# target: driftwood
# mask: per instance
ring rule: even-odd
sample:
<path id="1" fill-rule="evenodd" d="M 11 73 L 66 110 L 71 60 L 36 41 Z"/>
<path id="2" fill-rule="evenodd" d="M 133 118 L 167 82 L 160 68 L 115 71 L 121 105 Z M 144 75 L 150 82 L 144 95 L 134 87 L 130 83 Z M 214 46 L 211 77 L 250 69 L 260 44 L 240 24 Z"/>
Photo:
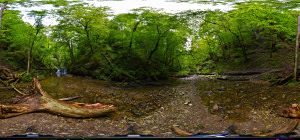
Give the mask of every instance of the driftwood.
<path id="1" fill-rule="evenodd" d="M 41 86 L 36 78 L 33 78 L 30 87 L 29 95 L 25 95 L 16 99 L 11 104 L 7 105 L 0 105 L 0 118 L 7 118 L 16 116 L 27 113 L 36 112 L 46 112 L 63 116 L 70 117 L 84 118 L 97 117 L 110 113 L 116 110 L 116 108 L 112 105 L 103 105 L 99 103 L 94 104 L 76 103 L 71 104 L 61 100 L 55 99 L 42 90 Z M 68 99 L 63 99 L 66 100 L 70 100 L 75 98 L 70 98 Z"/>
<path id="2" fill-rule="evenodd" d="M 184 136 L 195 135 L 193 134 L 182 130 L 177 127 L 173 126 L 172 129 L 174 131 L 180 135 L 180 136 Z"/>
<path id="3" fill-rule="evenodd" d="M 300 120 L 300 104 L 292 104 L 292 107 L 290 108 L 284 109 L 281 114 L 279 114 L 280 116 L 292 118 L 299 118 Z"/>
<path id="4" fill-rule="evenodd" d="M 273 131 L 269 133 L 259 134 L 254 135 L 252 136 L 267 137 L 272 137 L 277 134 L 281 134 L 288 133 L 292 132 L 297 126 L 299 122 L 299 119 L 293 119 L 287 126 L 278 130 Z"/>
<path id="5" fill-rule="evenodd" d="M 75 97 L 71 97 L 59 99 L 57 100 L 64 101 L 68 101 L 80 98 L 84 97 L 82 96 L 77 96 Z"/>
<path id="6" fill-rule="evenodd" d="M 24 95 L 26 94 L 17 89 L 14 85 L 15 85 L 19 82 L 22 77 L 26 72 L 26 71 L 20 74 L 15 74 L 10 70 L 9 69 L 0 67 L 0 84 L 4 85 L 5 86 L 9 86 L 9 85 L 15 90 L 19 93 L 23 95 Z"/>
<path id="7" fill-rule="evenodd" d="M 272 137 L 276 135 L 276 134 L 280 134 L 289 133 L 293 131 L 297 126 L 299 122 L 299 119 L 293 119 L 287 126 L 278 130 L 273 131 L 268 133 L 260 134 L 253 134 L 253 136 L 260 137 Z M 194 134 L 187 132 L 186 132 L 182 130 L 177 127 L 172 127 L 173 130 L 177 133 L 182 136 L 185 136 L 194 135 Z"/>

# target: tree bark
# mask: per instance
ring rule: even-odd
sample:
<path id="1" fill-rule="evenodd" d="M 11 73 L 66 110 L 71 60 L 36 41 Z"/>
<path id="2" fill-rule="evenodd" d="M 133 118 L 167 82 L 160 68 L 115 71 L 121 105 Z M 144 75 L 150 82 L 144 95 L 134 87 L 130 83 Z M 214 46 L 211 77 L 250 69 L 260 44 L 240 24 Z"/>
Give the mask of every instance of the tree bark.
<path id="1" fill-rule="evenodd" d="M 68 45 L 70 52 L 70 56 L 73 64 L 75 64 L 75 58 L 73 53 L 73 49 L 71 47 L 71 42 L 70 40 Z"/>
<path id="2" fill-rule="evenodd" d="M 133 35 L 136 30 L 138 25 L 139 25 L 140 21 L 138 21 L 135 25 L 133 29 L 130 42 L 129 47 L 129 53 L 131 51 L 133 39 Z"/>
<path id="3" fill-rule="evenodd" d="M 168 29 L 162 34 L 157 25 L 158 38 L 154 49 L 151 51 L 146 63 L 146 65 L 148 65 L 152 56 L 154 53 L 155 52 L 156 52 L 159 46 L 160 39 L 170 30 L 174 28 L 174 27 Z"/>
<path id="4" fill-rule="evenodd" d="M 5 8 L 8 3 L 8 1 L 5 1 L 1 7 L 0 16 L 0 33 L 1 35 L 1 30 L 2 16 Z"/>
<path id="5" fill-rule="evenodd" d="M 94 52 L 92 44 L 91 44 L 89 32 L 87 28 L 89 27 L 86 26 L 84 27 L 87 35 L 85 36 L 87 36 L 88 44 L 91 50 L 92 55 Z"/>
<path id="6" fill-rule="evenodd" d="M 296 40 L 295 55 L 295 60 L 294 75 L 294 80 L 297 81 L 297 71 L 298 63 L 297 65 L 298 61 L 298 55 L 299 41 L 300 27 L 300 14 L 299 12 L 298 19 L 298 28 Z"/>
<path id="7" fill-rule="evenodd" d="M 50 113 L 68 117 L 87 118 L 94 117 L 98 117 L 115 111 L 117 109 L 112 105 L 103 105 L 99 103 L 94 104 L 76 103 L 71 104 L 57 99 L 55 99 L 42 90 L 41 86 L 36 78 L 33 78 L 30 87 L 31 87 L 30 92 L 31 94 L 20 97 L 15 100 L 12 104 L 6 105 L 0 105 L 0 118 L 7 118 L 33 112 L 48 112 Z"/>
<path id="8" fill-rule="evenodd" d="M 28 60 L 27 69 L 27 73 L 30 73 L 30 63 L 31 59 L 30 61 L 31 55 L 31 34 L 29 30 L 29 37 L 28 50 Z"/>

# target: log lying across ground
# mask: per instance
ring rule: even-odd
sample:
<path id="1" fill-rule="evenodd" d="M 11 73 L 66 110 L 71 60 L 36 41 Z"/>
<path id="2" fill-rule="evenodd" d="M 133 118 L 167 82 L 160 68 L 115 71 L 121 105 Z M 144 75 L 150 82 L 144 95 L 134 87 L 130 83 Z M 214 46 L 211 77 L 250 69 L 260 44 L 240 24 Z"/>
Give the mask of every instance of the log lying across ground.
<path id="1" fill-rule="evenodd" d="M 279 114 L 280 116 L 292 118 L 299 118 L 300 120 L 300 104 L 292 104 L 292 107 L 290 108 L 284 109 L 281 114 Z"/>
<path id="2" fill-rule="evenodd" d="M 299 119 L 293 119 L 287 126 L 282 128 L 278 130 L 273 131 L 268 133 L 260 134 L 253 135 L 253 136 L 268 137 L 272 137 L 276 135 L 276 134 L 280 134 L 289 133 L 293 131 L 294 131 L 294 130 L 297 126 L 299 122 Z"/>
<path id="3" fill-rule="evenodd" d="M 31 87 L 30 94 L 29 95 L 25 95 L 16 99 L 14 102 L 8 105 L 0 105 L 0 118 L 7 118 L 16 116 L 27 113 L 36 112 L 46 112 L 59 115 L 62 116 L 71 117 L 84 118 L 97 117 L 108 114 L 115 111 L 117 109 L 112 105 L 103 105 L 99 103 L 94 104 L 76 103 L 71 104 L 61 100 L 55 99 L 42 90 L 41 86 L 36 78 L 33 78 L 30 87 Z"/>
<path id="4" fill-rule="evenodd" d="M 294 130 L 297 126 L 299 122 L 299 119 L 293 119 L 287 126 L 282 128 L 278 130 L 273 131 L 268 133 L 258 134 L 253 134 L 253 136 L 260 137 L 272 137 L 276 135 L 276 134 L 280 134 L 289 133 L 293 131 L 294 131 Z M 182 130 L 177 127 L 172 127 L 172 131 L 173 130 L 181 136 L 184 136 L 195 135 L 193 134 Z"/>

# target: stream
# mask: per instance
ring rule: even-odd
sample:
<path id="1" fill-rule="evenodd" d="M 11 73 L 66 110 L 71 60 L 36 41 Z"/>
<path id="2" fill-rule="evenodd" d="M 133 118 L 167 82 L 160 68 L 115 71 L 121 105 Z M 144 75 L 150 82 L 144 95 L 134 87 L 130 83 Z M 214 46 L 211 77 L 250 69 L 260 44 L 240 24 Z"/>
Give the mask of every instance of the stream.
<path id="1" fill-rule="evenodd" d="M 299 94 L 300 86 L 270 86 L 266 84 L 260 84 L 248 82 L 225 81 L 210 79 L 203 76 L 195 75 L 183 78 L 172 78 L 159 82 L 165 84 L 152 84 L 147 86 L 127 87 L 113 86 L 110 82 L 84 77 L 67 74 L 58 75 L 54 73 L 46 75 L 46 79 L 40 81 L 43 90 L 55 98 L 62 98 L 78 96 L 84 96 L 74 102 L 110 104 L 114 105 L 117 109 L 117 111 L 108 116 L 91 119 L 71 119 L 45 113 L 35 113 L 27 114 L 8 119 L 3 123 L 4 120 L 0 120 L 0 135 L 5 135 L 14 134 L 10 129 L 4 130 L 5 125 L 14 127 L 15 122 L 14 118 L 18 120 L 17 124 L 40 125 L 38 129 L 40 133 L 49 134 L 57 136 L 99 136 L 98 132 L 89 133 L 82 131 L 78 132 L 74 130 L 61 130 L 55 127 L 72 125 L 79 130 L 86 129 L 95 129 L 94 126 L 98 124 L 99 128 L 103 126 L 108 126 L 112 128 L 108 129 L 104 129 L 100 136 L 134 133 L 129 128 L 134 128 L 136 134 L 150 134 L 158 136 L 177 136 L 170 128 L 172 125 L 177 126 L 189 132 L 196 133 L 202 132 L 213 133 L 225 132 L 226 128 L 232 125 L 237 127 L 238 132 L 245 134 L 260 133 L 278 129 L 284 126 L 290 119 L 277 116 L 278 112 L 294 103 L 299 103 L 300 98 Z M 10 99 L 18 94 L 12 89 L 4 88 L 0 87 L 0 103 L 4 104 L 8 103 Z M 57 126 L 50 125 L 48 129 L 41 125 L 46 120 L 59 125 Z M 31 117 L 35 122 L 21 122 L 29 119 L 26 117 Z M 15 133 L 20 133 L 25 132 L 20 130 Z M 39 119 L 34 119 L 37 115 L 38 114 Z M 21 87 L 27 84 L 20 84 Z"/>

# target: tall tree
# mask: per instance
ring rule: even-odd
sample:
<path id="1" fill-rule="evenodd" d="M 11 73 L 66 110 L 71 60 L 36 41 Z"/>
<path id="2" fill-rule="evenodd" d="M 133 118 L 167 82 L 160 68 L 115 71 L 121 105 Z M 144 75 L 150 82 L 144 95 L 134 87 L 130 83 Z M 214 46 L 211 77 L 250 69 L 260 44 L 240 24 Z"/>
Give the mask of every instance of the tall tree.
<path id="1" fill-rule="evenodd" d="M 32 55 L 32 50 L 37 37 L 39 33 L 44 27 L 42 23 L 42 19 L 46 16 L 47 13 L 46 10 L 42 10 L 44 11 L 31 11 L 29 15 L 33 17 L 34 17 L 35 21 L 35 22 L 31 27 L 31 29 L 35 29 L 35 31 L 33 39 L 32 39 L 31 35 L 33 34 L 31 30 L 29 33 L 29 37 L 28 50 L 28 56 L 27 69 L 27 73 L 30 73 L 31 61 L 33 56 Z M 33 28 L 34 27 L 36 28 Z"/>
<path id="2" fill-rule="evenodd" d="M 106 26 L 108 23 L 107 15 L 108 17 L 107 11 L 110 9 L 107 7 L 96 7 L 92 5 L 86 6 L 82 4 L 77 4 L 79 5 L 74 5 L 65 7 L 56 11 L 57 12 L 54 13 L 58 15 L 57 20 L 62 28 L 66 28 L 70 31 L 75 31 L 84 41 L 85 46 L 89 47 L 90 51 L 92 54 L 94 53 L 95 45 L 99 46 L 99 44 L 103 38 L 107 31 L 107 27 Z"/>
<path id="3" fill-rule="evenodd" d="M 297 77 L 298 63 L 298 54 L 299 42 L 300 28 L 300 14 L 299 12 L 298 19 L 298 27 L 296 40 L 295 55 L 295 59 L 294 74 L 294 80 L 297 81 Z"/>
<path id="4" fill-rule="evenodd" d="M 10 4 L 13 6 L 19 4 L 23 6 L 31 6 L 43 4 L 50 4 L 55 6 L 56 7 L 62 6 L 66 6 L 70 3 L 74 2 L 76 1 L 60 0 L 43 1 L 39 1 L 23 0 L 0 0 L 0 3 L 2 3 L 0 11 L 0 35 L 1 33 L 1 24 L 3 13 L 6 8 L 7 5 Z"/>

